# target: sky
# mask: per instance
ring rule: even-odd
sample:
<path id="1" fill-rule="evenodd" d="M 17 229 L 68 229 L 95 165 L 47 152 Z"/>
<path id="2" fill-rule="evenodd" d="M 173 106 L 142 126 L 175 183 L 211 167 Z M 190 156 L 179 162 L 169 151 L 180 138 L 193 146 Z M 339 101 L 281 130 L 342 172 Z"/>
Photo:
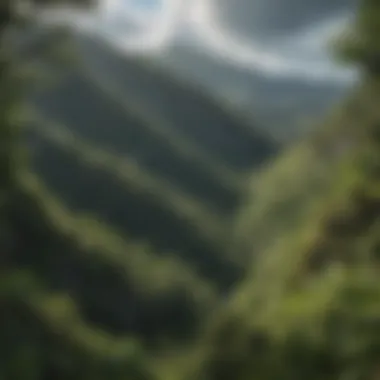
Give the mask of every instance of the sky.
<path id="1" fill-rule="evenodd" d="M 350 81 L 354 73 L 335 64 L 329 56 L 327 44 L 336 33 L 343 30 L 352 17 L 356 0 L 173 0 L 101 0 L 101 5 L 96 15 L 78 20 L 76 24 L 105 38 L 119 50 L 128 54 L 153 54 L 164 51 L 174 43 L 182 43 L 224 60 L 228 64 L 246 70 L 261 71 L 274 76 L 291 76 L 306 77 L 320 81 Z"/>

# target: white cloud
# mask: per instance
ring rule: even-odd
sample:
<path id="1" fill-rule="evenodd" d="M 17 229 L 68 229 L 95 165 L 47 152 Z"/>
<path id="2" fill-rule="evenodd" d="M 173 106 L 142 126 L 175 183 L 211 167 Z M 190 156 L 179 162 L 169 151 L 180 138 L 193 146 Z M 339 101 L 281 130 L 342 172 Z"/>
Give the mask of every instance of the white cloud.
<path id="1" fill-rule="evenodd" d="M 179 11 L 182 5 L 182 0 L 161 0 L 161 6 L 158 10 L 153 10 L 137 8 L 133 6 L 134 2 L 130 0 L 104 0 L 103 9 L 99 16 L 93 31 L 101 35 L 109 38 L 110 43 L 122 50 L 129 53 L 150 53 L 164 48 L 169 45 L 175 36 L 177 27 L 180 20 Z M 119 25 L 124 22 L 127 25 L 131 25 L 132 22 L 135 27 L 135 32 L 124 33 L 120 33 L 120 27 L 115 34 L 113 24 L 118 23 Z"/>
<path id="2" fill-rule="evenodd" d="M 324 46 L 327 40 L 340 28 L 346 19 L 346 15 L 340 15 L 333 19 L 311 27 L 297 35 L 290 36 L 278 40 L 271 44 L 251 40 L 245 41 L 241 38 L 233 35 L 232 31 L 223 30 L 215 17 L 214 0 L 160 0 L 160 6 L 153 9 L 143 9 L 135 6 L 136 0 L 102 0 L 102 6 L 101 11 L 91 22 L 87 19 L 85 23 L 76 23 L 107 38 L 113 45 L 127 53 L 149 53 L 167 48 L 176 37 L 179 29 L 185 29 L 199 47 L 207 54 L 211 54 L 243 69 L 258 71 L 271 75 L 287 77 L 292 76 L 303 77 L 309 80 L 328 80 L 347 81 L 353 74 L 337 67 L 328 59 Z M 136 31 L 123 33 L 122 28 L 113 28 L 116 23 L 119 27 L 123 23 L 134 26 Z"/>
<path id="3" fill-rule="evenodd" d="M 244 41 L 221 29 L 214 17 L 213 5 L 211 1 L 199 0 L 193 0 L 194 4 L 191 13 L 191 20 L 194 25 L 193 30 L 197 32 L 199 38 L 210 51 L 224 59 L 246 69 L 260 70 L 271 75 L 305 77 L 311 80 L 341 80 L 346 81 L 352 74 L 334 66 L 329 60 L 321 48 L 331 36 L 339 30 L 344 19 L 340 16 L 336 19 L 301 32 L 300 36 L 293 36 L 287 41 L 279 41 L 271 46 L 267 42 L 265 46 L 258 41 Z M 315 60 L 315 56 L 311 59 L 301 59 L 302 53 L 302 44 L 309 49 L 314 46 L 314 53 L 319 51 L 321 56 L 319 60 Z M 298 50 L 294 42 L 298 43 Z M 287 49 L 278 47 L 282 45 Z M 293 47 L 291 42 L 293 39 Z"/>

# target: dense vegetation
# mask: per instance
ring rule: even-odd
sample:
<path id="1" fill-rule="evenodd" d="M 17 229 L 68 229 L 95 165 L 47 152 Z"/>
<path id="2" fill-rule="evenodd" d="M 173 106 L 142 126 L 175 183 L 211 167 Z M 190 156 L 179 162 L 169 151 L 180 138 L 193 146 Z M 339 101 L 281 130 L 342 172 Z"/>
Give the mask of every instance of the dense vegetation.
<path id="1" fill-rule="evenodd" d="M 378 43 L 374 36 L 380 24 L 378 1 L 364 0 L 351 34 L 340 44 L 345 57 L 358 62 L 365 72 L 361 85 L 326 120 L 323 127 L 298 144 L 277 155 L 277 145 L 206 96 L 145 61 L 122 58 L 93 41 L 70 40 L 76 59 L 70 66 L 58 64 L 48 55 L 49 45 L 38 51 L 37 66 L 54 77 L 49 86 L 25 87 L 17 60 L 2 39 L 0 81 L 0 276 L 0 379 L 89 379 L 204 380 L 293 379 L 378 379 L 380 356 L 380 287 L 379 283 L 380 231 L 380 141 L 378 104 L 380 97 Z M 16 22 L 11 11 L 1 13 L 0 38 Z M 117 72 L 120 83 L 112 82 L 109 71 Z M 22 111 L 18 104 L 22 99 L 28 104 Z"/>

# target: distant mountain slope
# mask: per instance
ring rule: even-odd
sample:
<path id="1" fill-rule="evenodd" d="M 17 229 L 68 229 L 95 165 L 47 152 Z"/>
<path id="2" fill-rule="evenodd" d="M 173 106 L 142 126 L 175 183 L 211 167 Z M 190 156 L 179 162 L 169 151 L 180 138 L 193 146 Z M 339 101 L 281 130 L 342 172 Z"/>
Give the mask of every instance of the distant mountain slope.
<path id="1" fill-rule="evenodd" d="M 207 171 L 205 167 L 193 162 L 190 158 L 183 159 L 170 149 L 162 138 L 148 132 L 142 122 L 122 110 L 119 106 L 84 78 L 74 73 L 65 77 L 60 84 L 50 91 L 44 92 L 35 97 L 36 104 L 43 107 L 45 114 L 54 119 L 68 126 L 81 137 L 121 155 L 130 156 L 146 168 L 159 175 L 163 176 L 181 188 L 207 201 L 223 207 L 231 208 L 236 200 L 233 189 L 229 189 L 220 185 L 217 178 Z"/>
<path id="2" fill-rule="evenodd" d="M 66 139 L 54 125 L 46 125 L 47 133 L 39 127 L 29 133 L 29 141 L 35 147 L 33 156 L 31 156 L 33 166 L 50 188 L 65 201 L 69 208 L 77 212 L 96 214 L 106 223 L 123 233 L 138 239 L 148 241 L 159 251 L 173 251 L 207 278 L 212 278 L 222 287 L 227 286 L 239 276 L 239 270 L 225 255 L 223 243 L 226 236 L 227 228 L 222 218 L 207 212 L 207 204 L 203 205 L 185 197 L 181 193 L 177 193 L 170 186 L 141 171 L 135 164 L 121 161 L 116 157 L 95 149 L 74 138 Z"/>
<path id="3" fill-rule="evenodd" d="M 28 325 L 21 323 L 24 334 L 45 357 L 40 365 L 58 377 L 74 371 L 75 366 L 83 369 L 78 378 L 86 377 L 104 376 L 91 369 L 107 366 L 107 376 L 128 377 L 127 367 L 131 369 L 131 378 L 150 379 L 146 374 L 151 363 L 138 348 L 141 343 L 151 356 L 159 374 L 161 360 L 173 346 L 180 347 L 198 338 L 207 319 L 221 307 L 227 295 L 245 273 L 245 266 L 231 246 L 233 217 L 247 185 L 247 174 L 257 170 L 278 152 L 279 145 L 225 108 L 214 99 L 148 62 L 120 56 L 107 47 L 81 40 L 78 66 L 67 66 L 45 52 L 54 44 L 55 37 L 34 47 L 43 58 L 32 62 L 48 76 L 48 87 L 35 86 L 29 94 L 25 128 L 22 135 L 29 151 L 30 168 L 17 170 L 15 189 L 10 206 L 9 228 L 15 239 L 7 264 L 16 276 L 12 295 L 16 310 L 11 337 L 20 334 L 18 317 L 29 314 Z M 130 351 L 139 357 L 131 364 Z M 83 365 L 80 361 L 96 363 L 95 367 Z M 0 334 L 7 335 L 6 327 Z"/>
<path id="4" fill-rule="evenodd" d="M 42 46 L 42 58 L 37 64 L 55 80 L 47 87 L 34 89 L 29 97 L 29 104 L 37 110 L 30 113 L 27 142 L 32 151 L 31 162 L 39 177 L 59 197 L 69 210 L 94 216 L 123 235 L 149 243 L 158 254 L 169 251 L 188 264 L 199 276 L 211 281 L 222 291 L 229 289 L 241 276 L 244 269 L 230 250 L 229 237 L 232 232 L 231 221 L 245 188 L 247 172 L 256 169 L 277 152 L 279 147 L 270 137 L 257 131 L 237 115 L 227 110 L 212 97 L 183 82 L 150 62 L 140 59 L 123 57 L 98 41 L 76 36 L 68 41 L 76 60 L 72 65 L 58 65 L 43 53 L 54 41 L 54 37 Z"/>
<path id="5" fill-rule="evenodd" d="M 75 135 L 89 144 L 119 156 L 139 167 L 143 176 L 161 178 L 171 186 L 173 190 L 200 201 L 200 205 L 214 213 L 231 215 L 239 201 L 245 178 L 246 171 L 257 167 L 276 153 L 278 147 L 270 138 L 258 133 L 238 117 L 223 109 L 215 100 L 177 80 L 168 73 L 144 61 L 120 56 L 99 42 L 84 38 L 72 42 L 75 53 L 80 55 L 80 62 L 67 69 L 58 68 L 59 75 L 58 82 L 31 94 L 31 102 L 54 123 L 62 124 Z M 58 148 L 51 150 L 49 154 L 45 154 L 49 149 L 45 146 L 42 162 L 46 162 L 45 175 L 54 174 L 54 169 L 49 160 L 50 154 L 58 153 Z M 154 119 L 143 115 L 152 112 L 160 118 L 155 125 Z M 205 223 L 207 229 L 214 224 L 201 217 L 197 223 Z M 49 70 L 49 64 L 46 60 L 44 66 Z M 159 224 L 165 225 L 166 216 Z M 92 72 L 86 75 L 86 66 Z M 104 65 L 107 70 L 99 71 Z M 176 213 L 182 214 L 179 207 Z"/>
<path id="6" fill-rule="evenodd" d="M 304 120 L 315 120 L 320 118 L 332 107 L 342 99 L 352 85 L 341 83 L 325 81 L 315 81 L 305 78 L 279 77 L 267 75 L 259 71 L 241 69 L 203 51 L 177 44 L 163 53 L 157 59 L 163 67 L 169 68 L 174 74 L 214 95 L 246 116 L 256 127 L 260 128 L 280 141 L 288 141 L 298 137 L 310 127 Z"/>
<path id="7" fill-rule="evenodd" d="M 245 169 L 259 164 L 264 161 L 266 156 L 276 152 L 276 148 L 274 142 L 262 132 L 256 131 L 253 125 L 248 123 L 236 113 L 228 112 L 223 105 L 210 94 L 205 93 L 194 84 L 184 83 L 169 70 L 154 64 L 154 60 L 149 61 L 141 59 L 125 57 L 100 41 L 82 36 L 78 36 L 84 61 L 97 72 L 97 74 L 122 90 L 126 98 L 134 98 L 145 104 L 148 109 L 158 113 L 168 121 L 168 128 L 177 129 L 192 142 L 228 166 L 238 169 Z"/>

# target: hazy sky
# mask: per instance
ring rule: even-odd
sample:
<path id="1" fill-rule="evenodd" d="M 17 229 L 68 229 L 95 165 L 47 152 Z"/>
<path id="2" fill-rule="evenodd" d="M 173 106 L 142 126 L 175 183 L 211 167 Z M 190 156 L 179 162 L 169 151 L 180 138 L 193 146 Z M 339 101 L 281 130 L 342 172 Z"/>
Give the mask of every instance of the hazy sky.
<path id="1" fill-rule="evenodd" d="M 205 52 L 222 58 L 231 64 L 249 70 L 261 70 L 274 75 L 292 75 L 313 77 L 317 80 L 346 80 L 350 73 L 335 65 L 328 56 L 326 45 L 332 35 L 343 28 L 352 15 L 357 0 L 102 0 L 102 10 L 95 20 L 86 23 L 87 27 L 107 37 L 117 48 L 126 52 L 152 52 L 170 47 L 171 42 L 183 41 Z"/>

